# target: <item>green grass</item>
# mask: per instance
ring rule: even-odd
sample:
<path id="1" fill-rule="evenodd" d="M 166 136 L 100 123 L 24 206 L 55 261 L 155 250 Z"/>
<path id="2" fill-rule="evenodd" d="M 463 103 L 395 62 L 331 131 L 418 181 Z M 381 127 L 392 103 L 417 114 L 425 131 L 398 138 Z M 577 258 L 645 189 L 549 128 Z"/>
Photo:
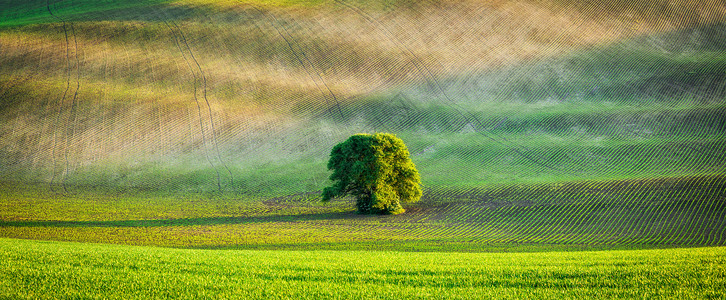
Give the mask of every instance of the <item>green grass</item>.
<path id="1" fill-rule="evenodd" d="M 726 244 L 726 233 L 723 178 L 718 176 L 548 183 L 542 184 L 425 188 L 422 202 L 405 205 L 407 212 L 398 216 L 369 216 L 356 214 L 353 199 L 341 199 L 323 205 L 317 192 L 264 199 L 241 195 L 237 197 L 216 194 L 177 196 L 141 191 L 113 194 L 107 191 L 93 192 L 89 189 L 72 196 L 40 191 L 31 186 L 6 185 L 0 204 L 0 237 L 191 248 L 371 250 L 471 252 L 492 251 L 524 251 L 661 248 L 670 247 L 720 246 Z"/>
<path id="2" fill-rule="evenodd" d="M 267 10 L 284 9 L 288 8 L 297 9 L 327 9 L 338 5 L 335 1 L 329 0 L 206 0 L 132 0 L 110 1 L 78 0 L 74 1 L 52 0 L 48 1 L 44 0 L 16 1 L 11 0 L 0 3 L 0 27 L 12 27 L 32 24 L 57 22 L 61 20 L 67 21 L 107 19 L 146 20 L 154 16 L 148 12 L 154 10 L 162 11 L 175 17 L 190 17 L 189 11 L 215 10 L 220 14 L 231 8 L 243 8 L 256 7 Z M 376 10 L 408 9 L 413 8 L 422 4 L 409 0 L 394 0 L 366 1 L 356 0 L 347 2 Z M 49 9 L 53 14 L 49 14 Z"/>
<path id="3" fill-rule="evenodd" d="M 102 13 L 124 12 L 128 13 L 130 9 L 136 9 L 137 12 L 145 8 L 169 1 L 165 0 L 135 0 L 113 1 L 97 1 L 91 0 L 71 1 L 53 0 L 49 1 L 41 0 L 32 0 L 30 1 L 4 1 L 0 7 L 0 21 L 0 27 L 6 27 L 39 23 L 47 23 L 59 21 L 56 17 L 66 20 L 71 20 L 80 16 L 91 13 Z M 48 12 L 49 8 L 53 13 L 54 17 Z"/>
<path id="4" fill-rule="evenodd" d="M 233 251 L 175 250 L 154 248 L 29 241 L 0 239 L 0 297 L 23 299 L 46 298 L 103 298 L 107 299 L 154 298 L 196 299 L 203 298 L 254 299 L 337 299 L 344 298 L 419 299 L 423 298 L 456 299 L 488 298 L 507 299 L 535 298 L 542 299 L 585 298 L 631 299 L 636 298 L 687 298 L 720 299 L 726 286 L 726 253 L 724 248 L 692 248 L 686 249 L 574 252 L 472 254 L 462 253 L 420 253 L 341 251 Z"/>
<path id="5" fill-rule="evenodd" d="M 552 1 L 487 1 L 333 0 L 26 1 L 0 1 L 0 277 L 0 298 L 239 298 L 244 299 L 419 298 L 724 298 L 726 229 L 726 72 L 724 12 L 717 1 L 668 1 L 669 11 L 650 3 Z M 331 147 L 358 132 L 393 132 L 405 141 L 422 176 L 425 197 L 398 216 L 356 215 L 352 198 L 320 203 L 320 190 L 328 184 L 326 164 Z"/>

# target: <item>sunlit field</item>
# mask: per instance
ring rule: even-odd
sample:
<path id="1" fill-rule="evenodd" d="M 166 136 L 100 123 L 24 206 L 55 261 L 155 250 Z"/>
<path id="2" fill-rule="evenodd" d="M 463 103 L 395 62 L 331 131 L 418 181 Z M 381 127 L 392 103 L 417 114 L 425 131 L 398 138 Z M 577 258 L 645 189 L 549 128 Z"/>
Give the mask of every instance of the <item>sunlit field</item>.
<path id="1" fill-rule="evenodd" d="M 470 188 L 428 189 L 419 203 L 409 204 L 405 214 L 393 216 L 370 216 L 356 214 L 352 199 L 342 199 L 323 204 L 316 193 L 273 198 L 239 198 L 216 195 L 162 196 L 140 192 L 132 194 L 84 193 L 73 196 L 54 196 L 50 191 L 39 196 L 33 188 L 17 189 L 2 196 L 0 234 L 5 237 L 84 242 L 195 248 L 378 250 L 407 251 L 524 251 L 662 248 L 724 245 L 726 234 L 723 177 L 693 177 L 643 180 L 587 182 Z"/>
<path id="2" fill-rule="evenodd" d="M 288 0 L 14 1 L 0 2 L 0 239 L 0 298 L 472 298 L 723 298 L 726 223 L 726 6 L 718 1 L 614 1 Z M 404 141 L 421 176 L 423 196 L 420 202 L 404 204 L 406 212 L 397 216 L 357 215 L 353 197 L 321 203 L 321 190 L 330 184 L 326 166 L 331 148 L 355 133 L 391 132 Z"/>
<path id="3" fill-rule="evenodd" d="M 589 252 L 500 253 L 428 253 L 361 251 L 210 251 L 6 240 L 0 241 L 1 296 L 13 298 L 97 298 L 118 299 L 141 298 L 178 298 L 290 299 L 387 298 L 410 299 L 433 298 L 458 299 L 486 298 L 509 299 L 535 298 L 542 299 L 583 298 L 685 298 L 717 299 L 723 297 L 726 252 L 723 247 L 686 249 Z"/>

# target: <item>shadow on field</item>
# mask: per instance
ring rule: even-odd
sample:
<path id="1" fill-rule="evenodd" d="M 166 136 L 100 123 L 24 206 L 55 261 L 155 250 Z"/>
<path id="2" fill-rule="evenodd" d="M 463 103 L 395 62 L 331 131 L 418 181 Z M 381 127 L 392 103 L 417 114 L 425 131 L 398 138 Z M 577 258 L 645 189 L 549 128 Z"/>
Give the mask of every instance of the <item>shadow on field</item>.
<path id="1" fill-rule="evenodd" d="M 218 217 L 196 218 L 168 219 L 134 220 L 87 221 L 50 221 L 44 220 L 22 221 L 0 221 L 0 227 L 153 227 L 176 226 L 211 225 L 225 225 L 259 223 L 292 222 L 324 220 L 336 220 L 353 218 L 359 216 L 352 212 L 315 213 L 292 215 L 255 216 L 249 217 L 242 216 L 236 217 Z"/>

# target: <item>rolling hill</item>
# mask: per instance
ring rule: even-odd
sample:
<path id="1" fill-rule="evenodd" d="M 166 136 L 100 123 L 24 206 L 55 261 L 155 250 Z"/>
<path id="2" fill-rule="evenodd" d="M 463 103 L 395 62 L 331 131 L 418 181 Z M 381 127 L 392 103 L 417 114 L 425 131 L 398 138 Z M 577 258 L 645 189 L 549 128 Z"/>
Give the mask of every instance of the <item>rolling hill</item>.
<path id="1" fill-rule="evenodd" d="M 324 244 L 390 246 L 395 242 L 437 250 L 442 242 L 459 245 L 466 251 L 518 244 L 605 247 L 724 245 L 724 176 L 726 172 L 726 7 L 718 1 L 660 1 L 656 4 L 624 1 L 372 1 L 202 1 L 85 1 L 0 1 L 0 171 L 3 186 L 2 237 L 11 237 L 190 247 L 320 247 Z M 392 132 L 406 141 L 424 182 L 426 198 L 401 219 L 384 221 L 351 215 L 346 201 L 330 206 L 316 205 L 316 194 L 328 184 L 325 166 L 331 147 L 356 132 Z M 182 208 L 185 199 L 196 199 L 201 208 Z M 316 234 L 329 226 L 336 228 L 329 236 Z M 365 227 L 379 233 L 367 238 Z M 238 238 L 245 231 L 252 243 Z M 100 232 L 82 237 L 85 229 Z"/>

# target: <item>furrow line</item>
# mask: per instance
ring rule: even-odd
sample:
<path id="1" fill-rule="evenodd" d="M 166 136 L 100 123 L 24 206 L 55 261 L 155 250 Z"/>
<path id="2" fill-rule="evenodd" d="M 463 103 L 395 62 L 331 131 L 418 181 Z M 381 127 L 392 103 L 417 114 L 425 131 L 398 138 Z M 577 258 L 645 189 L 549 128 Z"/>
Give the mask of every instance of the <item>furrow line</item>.
<path id="1" fill-rule="evenodd" d="M 234 185 L 234 177 L 229 167 L 222 158 L 219 148 L 213 114 L 210 103 L 207 96 L 207 79 L 203 69 L 194 55 L 193 51 L 191 49 L 184 33 L 178 25 L 172 21 L 172 24 L 176 27 L 189 55 L 194 62 L 202 79 L 202 95 L 206 105 L 209 117 L 210 129 L 212 135 L 212 139 L 218 161 L 221 163 L 226 170 L 230 178 L 230 185 Z M 221 182 L 217 182 L 219 187 L 221 193 Z M 201 112 L 200 117 L 201 119 Z"/>
<path id="2" fill-rule="evenodd" d="M 202 114 L 202 110 L 200 102 L 198 98 L 198 80 L 197 75 L 182 46 L 181 47 L 180 37 L 174 29 L 174 28 L 179 29 L 175 22 L 171 21 L 175 27 L 172 27 L 166 19 L 161 19 L 165 24 L 172 34 L 175 43 L 183 59 L 186 63 L 193 77 L 193 83 L 192 81 L 194 99 L 197 109 L 197 114 L 199 121 L 199 127 L 202 140 L 202 148 L 207 162 L 215 172 L 216 178 L 216 182 L 218 191 L 222 192 L 221 179 L 221 175 L 212 161 L 210 157 L 206 139 L 204 120 Z"/>
<path id="3" fill-rule="evenodd" d="M 58 138 L 57 136 L 58 130 L 63 113 L 63 107 L 65 104 L 67 95 L 70 89 L 71 81 L 71 69 L 70 48 L 70 44 L 66 21 L 53 13 L 50 6 L 50 0 L 46 0 L 46 9 L 52 17 L 61 22 L 64 34 L 66 49 L 66 87 L 63 94 L 58 101 L 58 110 L 52 131 L 53 133 L 53 138 L 51 158 L 53 167 L 50 181 L 49 182 L 49 186 L 52 192 L 57 195 L 59 193 L 55 191 L 55 183 L 58 171 L 57 166 Z M 62 188 L 67 194 L 67 190 L 64 179 L 65 173 L 61 171 L 61 180 Z"/>

